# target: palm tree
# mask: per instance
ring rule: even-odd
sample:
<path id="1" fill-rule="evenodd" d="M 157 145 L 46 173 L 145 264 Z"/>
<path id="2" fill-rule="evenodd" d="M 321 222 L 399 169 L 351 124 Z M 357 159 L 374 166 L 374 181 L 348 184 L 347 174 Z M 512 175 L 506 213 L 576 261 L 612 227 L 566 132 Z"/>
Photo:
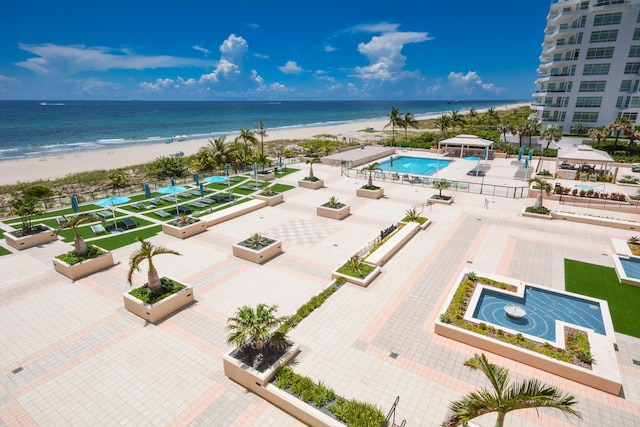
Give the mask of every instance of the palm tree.
<path id="1" fill-rule="evenodd" d="M 313 168 L 313 164 L 319 163 L 321 162 L 320 158 L 316 157 L 310 157 L 305 163 L 310 165 L 310 168 L 308 178 L 313 180 L 315 177 L 314 178 Z"/>
<path id="2" fill-rule="evenodd" d="M 632 124 L 628 118 L 624 117 L 618 117 L 612 122 L 608 125 L 608 129 L 612 135 L 615 133 L 615 139 L 613 149 L 614 152 L 617 148 L 618 139 L 621 133 L 628 134 L 628 130 L 631 128 Z"/>
<path id="3" fill-rule="evenodd" d="M 550 195 L 552 189 L 551 184 L 544 179 L 539 178 L 535 177 L 529 180 L 529 185 L 533 184 L 537 184 L 539 186 L 540 192 L 537 197 L 534 203 L 535 208 L 543 208 L 543 192 Z"/>
<path id="4" fill-rule="evenodd" d="M 471 108 L 468 114 L 469 118 L 469 123 L 471 126 L 472 127 L 474 126 L 474 122 L 477 118 L 478 120 L 478 113 L 476 109 L 475 108 Z"/>
<path id="5" fill-rule="evenodd" d="M 459 127 L 461 131 L 465 123 L 464 118 L 460 114 L 458 110 L 453 110 L 451 113 L 451 122 L 453 126 L 459 126 Z"/>
<path id="6" fill-rule="evenodd" d="M 208 140 L 208 144 L 204 149 L 209 152 L 215 164 L 219 166 L 226 164 L 230 160 L 231 152 L 229 145 L 226 144 L 226 136 L 219 137 L 214 137 Z"/>
<path id="7" fill-rule="evenodd" d="M 178 252 L 162 246 L 155 246 L 141 237 L 138 237 L 138 241 L 141 243 L 141 247 L 130 256 L 129 263 L 130 268 L 128 274 L 127 281 L 131 287 L 132 283 L 132 276 L 134 271 L 140 271 L 140 265 L 144 260 L 148 260 L 148 289 L 155 294 L 158 294 L 162 292 L 162 285 L 157 271 L 153 263 L 153 257 L 162 254 L 182 255 Z"/>
<path id="8" fill-rule="evenodd" d="M 449 188 L 452 184 L 450 182 L 444 179 L 441 180 L 434 183 L 434 187 L 439 191 L 439 198 L 442 198 L 442 191 Z"/>
<path id="9" fill-rule="evenodd" d="M 559 127 L 551 126 L 546 129 L 546 130 L 542 132 L 541 137 L 547 141 L 547 146 L 546 144 L 545 150 L 549 150 L 549 146 L 552 141 L 557 143 L 562 137 L 562 131 Z"/>
<path id="10" fill-rule="evenodd" d="M 363 173 L 364 172 L 368 172 L 368 182 L 367 187 L 371 188 L 373 185 L 372 178 L 374 171 L 379 171 L 383 170 L 379 167 L 378 168 L 379 163 L 378 162 L 374 162 L 362 168 Z"/>
<path id="11" fill-rule="evenodd" d="M 489 123 L 489 126 L 494 122 L 498 123 L 500 120 L 500 118 L 495 108 L 491 107 L 485 112 L 486 119 Z"/>
<path id="12" fill-rule="evenodd" d="M 440 129 L 441 133 L 444 133 L 448 128 L 452 126 L 452 121 L 451 117 L 445 114 L 444 114 L 434 121 L 434 124 Z"/>
<path id="13" fill-rule="evenodd" d="M 258 124 L 254 124 L 255 131 L 254 132 L 255 134 L 260 136 L 261 142 L 261 154 L 265 155 L 264 154 L 264 137 L 268 137 L 267 131 L 263 121 L 261 119 Z"/>
<path id="14" fill-rule="evenodd" d="M 510 123 L 506 122 L 502 122 L 497 125 L 497 131 L 503 135 L 503 138 L 504 142 L 507 142 L 506 138 L 506 134 L 511 131 L 513 127 Z"/>
<path id="15" fill-rule="evenodd" d="M 595 146 L 599 147 L 601 140 L 606 140 L 606 139 L 609 135 L 609 130 L 604 126 L 597 126 L 589 129 L 587 135 L 592 139 L 598 140 L 597 141 L 597 145 Z"/>
<path id="16" fill-rule="evenodd" d="M 470 393 L 461 399 L 451 403 L 450 408 L 452 412 L 441 425 L 448 427 L 458 426 L 487 413 L 497 412 L 498 416 L 495 425 L 497 427 L 503 426 L 505 417 L 508 412 L 523 409 L 544 407 L 558 409 L 566 415 L 572 415 L 582 420 L 581 414 L 573 408 L 577 403 L 574 396 L 562 392 L 555 387 L 544 384 L 535 379 L 511 383 L 509 377 L 509 371 L 505 368 L 489 363 L 484 354 L 476 355 L 463 363 L 473 370 L 479 370 L 488 378 L 492 386 L 493 390 L 485 388 Z"/>
<path id="17" fill-rule="evenodd" d="M 257 145 L 258 141 L 255 136 L 252 130 L 248 129 L 240 128 L 240 136 L 236 137 L 236 141 L 240 142 L 243 146 L 243 157 L 242 159 L 243 171 L 250 157 L 251 150 L 250 149 L 250 144 L 253 148 Z"/>
<path id="18" fill-rule="evenodd" d="M 397 108 L 393 107 L 392 108 L 392 109 L 388 116 L 390 120 L 388 124 L 383 127 L 386 128 L 389 126 L 392 126 L 392 137 L 393 145 L 395 145 L 395 128 L 398 127 L 402 127 L 403 119 L 400 112 Z"/>
<path id="19" fill-rule="evenodd" d="M 248 306 L 244 306 L 237 309 L 235 316 L 228 319 L 227 329 L 230 333 L 227 339 L 227 343 L 236 345 L 240 349 L 254 345 L 256 350 L 261 351 L 266 343 L 275 348 L 285 348 L 287 345 L 286 332 L 281 326 L 285 324 L 288 317 L 276 317 L 277 305 L 272 305 L 260 304 L 254 309 Z"/>
<path id="20" fill-rule="evenodd" d="M 540 131 L 540 127 L 541 125 L 538 119 L 533 118 L 533 119 L 528 120 L 525 124 L 526 134 L 528 135 L 529 139 L 529 148 L 531 148 L 532 142 L 532 136 L 537 135 L 539 135 Z"/>
<path id="21" fill-rule="evenodd" d="M 405 141 L 408 142 L 408 136 L 407 129 L 408 127 L 412 127 L 414 129 L 419 129 L 419 123 L 415 118 L 414 114 L 410 112 L 407 113 L 406 112 L 402 121 L 403 128 L 405 129 Z"/>
<path id="22" fill-rule="evenodd" d="M 83 258 L 88 256 L 88 248 L 83 238 L 78 229 L 83 224 L 96 221 L 98 219 L 86 213 L 82 213 L 74 216 L 65 216 L 63 217 L 65 221 L 54 231 L 58 234 L 65 229 L 71 229 L 74 235 L 74 252 L 76 256 Z M 104 226 L 106 223 L 104 219 L 99 219 Z"/>

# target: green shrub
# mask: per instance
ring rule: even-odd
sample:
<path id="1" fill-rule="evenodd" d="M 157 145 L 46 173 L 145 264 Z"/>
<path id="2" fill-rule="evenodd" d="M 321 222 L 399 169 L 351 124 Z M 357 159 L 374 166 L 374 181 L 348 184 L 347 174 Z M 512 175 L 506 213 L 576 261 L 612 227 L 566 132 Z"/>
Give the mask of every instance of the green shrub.
<path id="1" fill-rule="evenodd" d="M 385 421 L 385 417 L 380 409 L 373 405 L 355 400 L 346 400 L 342 398 L 338 398 L 335 405 L 330 406 L 329 409 L 338 419 L 353 427 L 378 427 Z"/>
<path id="2" fill-rule="evenodd" d="M 159 294 L 155 294 L 148 288 L 148 284 L 144 284 L 143 286 L 136 288 L 130 291 L 129 294 L 148 304 L 153 304 L 179 291 L 184 288 L 184 285 L 167 278 L 162 278 L 161 283 L 163 291 Z"/>
<path id="3" fill-rule="evenodd" d="M 87 245 L 88 249 L 88 253 L 86 257 L 78 257 L 74 251 L 59 255 L 56 258 L 70 265 L 74 265 L 87 260 L 95 258 L 107 252 L 98 247 L 93 245 Z"/>

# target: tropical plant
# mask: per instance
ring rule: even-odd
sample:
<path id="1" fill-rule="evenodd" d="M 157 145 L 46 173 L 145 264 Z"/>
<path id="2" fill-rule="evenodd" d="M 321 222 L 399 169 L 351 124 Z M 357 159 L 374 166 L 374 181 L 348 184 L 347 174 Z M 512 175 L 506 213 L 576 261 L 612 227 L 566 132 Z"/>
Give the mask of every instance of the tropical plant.
<path id="1" fill-rule="evenodd" d="M 262 246 L 263 247 L 268 245 L 273 240 L 266 238 L 259 233 L 252 233 L 244 242 L 244 244 L 248 247 L 250 247 L 256 249 Z"/>
<path id="2" fill-rule="evenodd" d="M 127 175 L 123 169 L 117 169 L 109 173 L 108 177 L 109 179 L 109 183 L 110 187 L 114 189 L 119 188 L 123 188 L 129 184 L 129 179 Z"/>
<path id="3" fill-rule="evenodd" d="M 74 253 L 77 257 L 82 258 L 87 257 L 88 253 L 88 248 L 82 236 L 79 232 L 79 227 L 83 224 L 93 222 L 99 220 L 105 227 L 106 223 L 104 219 L 99 219 L 86 213 L 82 213 L 74 216 L 65 216 L 63 217 L 65 221 L 60 224 L 54 231 L 58 235 L 63 229 L 71 229 L 74 235 Z"/>
<path id="4" fill-rule="evenodd" d="M 320 158 L 316 157 L 310 157 L 305 163 L 310 165 L 309 174 L 307 177 L 308 179 L 312 179 L 312 181 L 315 177 L 313 171 L 313 164 L 319 163 L 321 162 Z"/>
<path id="5" fill-rule="evenodd" d="M 443 196 L 442 194 L 443 190 L 450 188 L 451 184 L 450 182 L 445 179 L 442 179 L 442 180 L 434 182 L 434 186 L 439 192 L 439 198 L 442 198 Z"/>
<path id="6" fill-rule="evenodd" d="M 529 180 L 529 185 L 536 184 L 539 188 L 540 192 L 536 198 L 533 207 L 537 209 L 543 208 L 543 193 L 550 195 L 552 188 L 551 184 L 546 180 L 538 177 L 534 177 Z"/>
<path id="7" fill-rule="evenodd" d="M 330 208 L 337 209 L 342 206 L 342 202 L 341 204 L 336 196 L 331 196 L 326 204 L 326 206 Z"/>
<path id="8" fill-rule="evenodd" d="M 443 133 L 447 131 L 449 127 L 451 127 L 453 123 L 451 118 L 449 115 L 443 114 L 445 115 L 442 115 L 434 121 L 434 124 L 440 129 L 441 133 Z"/>
<path id="9" fill-rule="evenodd" d="M 548 142 L 544 150 L 548 150 L 551 142 L 557 143 L 562 137 L 562 131 L 560 127 L 550 126 L 542 132 L 541 137 Z"/>
<path id="10" fill-rule="evenodd" d="M 349 270 L 350 269 L 357 274 L 362 278 L 363 278 L 366 272 L 364 269 L 365 265 L 361 258 L 359 256 L 355 255 L 351 257 L 350 257 L 345 264 L 345 268 L 346 266 Z"/>
<path id="11" fill-rule="evenodd" d="M 369 164 L 361 169 L 364 172 L 368 172 L 368 182 L 367 187 L 369 188 L 373 188 L 373 175 L 375 171 L 381 171 L 382 169 L 377 165 L 379 165 L 378 161 L 373 163 Z"/>
<path id="12" fill-rule="evenodd" d="M 384 126 L 385 130 L 388 126 L 392 126 L 392 142 L 395 146 L 395 127 L 402 127 L 403 123 L 403 119 L 400 112 L 396 107 L 392 107 L 392 109 L 388 116 L 390 120 L 388 124 Z"/>
<path id="13" fill-rule="evenodd" d="M 407 130 L 409 126 L 410 127 L 414 129 L 419 129 L 419 123 L 415 118 L 414 114 L 410 112 L 407 113 L 406 112 L 402 121 L 402 127 L 404 128 L 405 132 L 405 141 L 409 142 L 408 141 L 408 134 Z"/>
<path id="14" fill-rule="evenodd" d="M 597 147 L 601 144 L 599 143 L 603 140 L 606 140 L 610 134 L 608 129 L 604 126 L 597 126 L 589 129 L 587 133 L 589 137 L 596 140 L 597 141 L 596 145 Z"/>
<path id="15" fill-rule="evenodd" d="M 50 188 L 43 185 L 34 185 L 23 190 L 22 194 L 25 196 L 29 196 L 41 201 L 42 201 L 45 211 L 47 208 L 46 204 L 45 199 L 51 197 L 54 193 Z"/>
<path id="16" fill-rule="evenodd" d="M 453 110 L 451 113 L 451 121 L 453 126 L 458 126 L 461 131 L 465 124 L 465 121 L 463 117 L 459 112 L 458 110 Z"/>
<path id="17" fill-rule="evenodd" d="M 484 354 L 476 355 L 463 363 L 474 371 L 479 369 L 489 380 L 493 389 L 483 388 L 468 394 L 459 400 L 452 402 L 449 408 L 452 413 L 446 418 L 442 425 L 446 427 L 458 426 L 480 416 L 496 411 L 498 415 L 495 425 L 497 427 L 503 426 L 506 414 L 512 411 L 523 409 L 544 407 L 558 409 L 566 415 L 572 415 L 582 420 L 581 414 L 573 408 L 577 403 L 574 396 L 562 392 L 555 387 L 544 384 L 535 379 L 512 383 L 509 378 L 509 371 L 505 368 L 489 363 Z"/>
<path id="18" fill-rule="evenodd" d="M 617 150 L 617 145 L 620 134 L 627 134 L 631 131 L 632 127 L 632 122 L 628 118 L 624 117 L 618 117 L 612 122 L 608 125 L 608 129 L 611 134 L 615 134 L 615 138 L 613 147 L 613 151 Z"/>
<path id="19" fill-rule="evenodd" d="M 141 247 L 133 253 L 131 255 L 129 261 L 129 269 L 127 279 L 127 281 L 131 287 L 132 283 L 132 278 L 134 271 L 141 271 L 140 265 L 144 260 L 148 260 L 148 281 L 147 285 L 150 291 L 155 294 L 158 294 L 162 292 L 162 286 L 160 278 L 153 262 L 153 258 L 158 255 L 165 254 L 182 255 L 178 252 L 163 246 L 156 246 L 140 237 L 138 237 Z"/>
<path id="20" fill-rule="evenodd" d="M 510 123 L 506 122 L 502 122 L 497 125 L 497 131 L 500 132 L 503 136 L 503 141 L 505 142 L 507 141 L 506 136 L 508 132 L 513 132 L 513 130 L 514 126 Z"/>
<path id="21" fill-rule="evenodd" d="M 184 158 L 176 157 L 168 157 L 162 156 L 157 158 L 146 166 L 147 174 L 152 177 L 159 179 L 164 179 L 172 177 L 183 177 L 188 173 L 184 162 Z"/>
<path id="22" fill-rule="evenodd" d="M 248 306 L 244 306 L 237 309 L 235 316 L 231 317 L 227 320 L 227 330 L 230 332 L 227 338 L 227 343 L 235 345 L 241 350 L 249 346 L 254 346 L 256 350 L 262 351 L 266 343 L 275 348 L 287 348 L 286 328 L 280 327 L 286 324 L 288 317 L 276 317 L 277 305 L 258 304 L 255 309 Z"/>
<path id="23" fill-rule="evenodd" d="M 229 147 L 226 143 L 226 139 L 225 135 L 220 137 L 214 137 L 209 140 L 207 145 L 202 149 L 209 153 L 213 160 L 214 164 L 221 166 L 225 164 L 230 161 L 231 153 Z"/>
<path id="24" fill-rule="evenodd" d="M 415 208 L 410 208 L 412 209 L 408 209 L 405 213 L 405 219 L 409 221 L 410 222 L 414 222 L 416 221 L 421 217 Z"/>
<path id="25" fill-rule="evenodd" d="M 637 236 L 633 236 L 629 238 L 627 242 L 631 244 L 640 244 L 640 237 Z"/>
<path id="26" fill-rule="evenodd" d="M 473 109 L 470 109 L 468 114 L 469 118 L 469 123 L 472 128 L 474 126 L 474 122 L 478 119 L 479 116 L 477 111 L 475 108 L 471 108 Z"/>
<path id="27" fill-rule="evenodd" d="M 256 124 L 254 124 L 254 132 L 255 134 L 260 136 L 261 146 L 261 154 L 263 155 L 265 154 L 264 149 L 264 137 L 268 137 L 267 130 L 262 119 Z"/>
<path id="28" fill-rule="evenodd" d="M 243 169 L 249 161 L 252 150 L 257 144 L 258 141 L 255 136 L 251 129 L 247 129 L 241 128 L 239 136 L 234 139 L 242 145 L 243 150 L 242 163 Z"/>
<path id="29" fill-rule="evenodd" d="M 32 217 L 40 212 L 36 207 L 38 201 L 35 197 L 27 195 L 17 196 L 15 193 L 11 202 L 11 212 L 15 215 L 19 216 L 21 220 L 21 232 L 23 236 L 31 233 L 33 229 L 32 221 Z"/>
<path id="30" fill-rule="evenodd" d="M 497 123 L 501 120 L 495 108 L 491 107 L 485 113 L 485 117 L 490 126 L 493 122 Z"/>

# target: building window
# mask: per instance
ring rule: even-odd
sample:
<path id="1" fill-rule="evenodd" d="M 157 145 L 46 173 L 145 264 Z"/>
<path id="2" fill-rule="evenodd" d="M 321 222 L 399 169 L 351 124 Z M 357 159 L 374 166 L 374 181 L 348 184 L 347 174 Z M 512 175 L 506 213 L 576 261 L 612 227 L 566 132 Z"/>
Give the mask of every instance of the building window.
<path id="1" fill-rule="evenodd" d="M 638 113 L 635 113 L 625 112 L 620 114 L 619 113 L 618 117 L 624 117 L 628 119 L 633 122 L 637 122 L 636 121 L 638 117 Z"/>
<path id="2" fill-rule="evenodd" d="M 638 74 L 640 71 L 640 62 L 628 62 L 630 63 L 626 63 L 625 67 L 624 74 Z"/>
<path id="3" fill-rule="evenodd" d="M 630 101 L 629 106 L 631 108 L 640 108 L 640 97 L 636 96 L 632 96 Z"/>
<path id="4" fill-rule="evenodd" d="M 634 31 L 632 39 L 635 41 L 636 41 L 640 40 L 640 28 L 635 28 Z"/>
<path id="5" fill-rule="evenodd" d="M 622 107 L 623 99 L 625 97 L 619 96 L 617 98 L 616 104 L 616 108 L 620 108 Z"/>
<path id="6" fill-rule="evenodd" d="M 579 108 L 599 108 L 601 105 L 602 101 L 602 97 L 578 97 L 576 103 L 576 107 Z"/>
<path id="7" fill-rule="evenodd" d="M 623 80 L 621 83 L 620 87 L 620 91 L 622 92 L 626 92 L 630 91 L 632 80 Z"/>
<path id="8" fill-rule="evenodd" d="M 594 17 L 594 21 L 593 25 L 598 26 L 611 25 L 620 24 L 622 15 L 622 12 L 617 12 L 615 13 L 611 13 L 599 14 Z"/>
<path id="9" fill-rule="evenodd" d="M 636 58 L 640 57 L 640 45 L 633 45 L 631 46 L 630 47 L 629 54 L 629 58 Z"/>
<path id="10" fill-rule="evenodd" d="M 595 6 L 594 4 L 595 7 L 604 6 L 610 5 L 623 4 L 625 0 L 597 0 Z"/>
<path id="11" fill-rule="evenodd" d="M 600 48 L 588 48 L 586 59 L 608 59 L 612 58 L 614 51 L 614 47 L 604 47 Z"/>
<path id="12" fill-rule="evenodd" d="M 590 42 L 592 43 L 611 42 L 615 42 L 618 34 L 618 29 L 612 30 L 594 31 L 591 33 Z"/>
<path id="13" fill-rule="evenodd" d="M 598 113 L 596 112 L 575 112 L 573 116 L 573 122 L 586 123 L 598 122 L 597 121 L 598 117 Z"/>
<path id="14" fill-rule="evenodd" d="M 606 85 L 606 81 L 582 81 L 579 88 L 579 92 L 603 92 L 605 89 Z"/>
<path id="15" fill-rule="evenodd" d="M 608 75 L 610 67 L 610 64 L 606 63 L 601 63 L 603 64 L 587 64 L 584 66 L 583 75 Z"/>

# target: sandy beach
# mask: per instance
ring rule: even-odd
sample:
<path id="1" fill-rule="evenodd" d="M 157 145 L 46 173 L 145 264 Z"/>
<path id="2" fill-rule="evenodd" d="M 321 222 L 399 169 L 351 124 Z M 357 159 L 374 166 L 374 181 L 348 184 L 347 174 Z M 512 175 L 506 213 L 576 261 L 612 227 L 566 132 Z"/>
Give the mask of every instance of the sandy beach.
<path id="1" fill-rule="evenodd" d="M 165 156 L 181 150 L 186 156 L 194 154 L 202 147 L 208 144 L 208 139 L 195 139 L 168 144 L 162 143 L 152 143 L 145 145 L 138 145 L 119 147 L 101 150 L 82 151 L 69 153 L 63 155 L 34 157 L 0 162 L 0 167 L 3 171 L 0 175 L 0 185 L 8 185 L 24 182 L 61 178 L 70 174 L 94 170 L 113 169 L 151 162 L 161 156 Z M 339 138 L 355 138 L 363 141 L 370 135 L 359 131 L 372 127 L 375 131 L 382 131 L 388 123 L 387 118 L 378 120 L 365 120 L 336 125 L 267 130 L 268 136 L 264 141 L 308 139 L 320 134 L 330 134 L 335 135 Z M 519 103 L 499 107 L 495 110 L 506 110 L 528 105 L 528 103 Z M 416 116 L 416 120 L 425 120 L 439 117 L 441 115 Z M 478 109 L 479 114 L 487 110 Z M 232 140 L 234 136 L 230 136 L 226 140 Z M 460 111 L 463 115 L 469 111 Z"/>

